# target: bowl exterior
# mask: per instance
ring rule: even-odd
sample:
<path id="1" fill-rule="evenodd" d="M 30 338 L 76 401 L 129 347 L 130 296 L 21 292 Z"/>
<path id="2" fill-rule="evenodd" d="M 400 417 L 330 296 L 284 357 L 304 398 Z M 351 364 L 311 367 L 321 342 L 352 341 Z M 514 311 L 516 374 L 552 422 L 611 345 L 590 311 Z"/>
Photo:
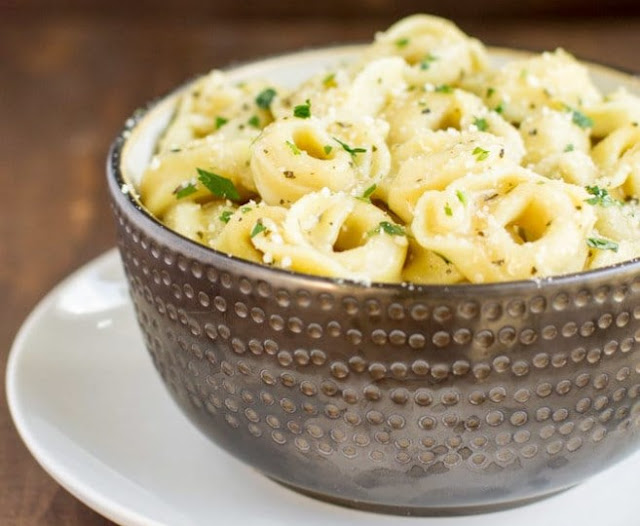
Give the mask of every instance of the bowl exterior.
<path id="1" fill-rule="evenodd" d="M 166 229 L 138 205 L 123 174 L 128 166 L 147 162 L 138 155 L 127 154 L 127 145 L 137 142 L 153 146 L 155 134 L 165 126 L 153 112 L 171 101 L 171 95 L 147 111 L 136 112 L 112 147 L 108 162 L 108 182 L 118 233 L 118 243 L 137 317 L 148 351 L 169 392 L 192 422 L 217 444 L 270 477 L 300 491 L 356 507 L 408 514 L 462 513 L 514 505 L 567 488 L 625 458 L 640 445 L 640 262 L 550 280 L 483 285 L 410 287 L 406 286 L 365 286 L 288 273 L 225 256 L 194 243 Z M 281 75 L 318 60 L 335 59 L 337 50 L 285 57 Z M 593 66 L 603 80 L 636 86 L 634 78 Z"/>
<path id="2" fill-rule="evenodd" d="M 566 488 L 624 458 L 640 445 L 640 277 L 636 265 L 542 284 L 414 288 L 361 286 L 290 274 L 226 257 L 179 237 L 140 211 L 111 176 L 110 185 L 118 231 L 118 243 L 138 319 L 150 355 L 167 388 L 188 417 L 218 445 L 274 479 L 312 494 L 358 506 L 413 513 L 462 510 L 488 506 L 504 506 Z"/>

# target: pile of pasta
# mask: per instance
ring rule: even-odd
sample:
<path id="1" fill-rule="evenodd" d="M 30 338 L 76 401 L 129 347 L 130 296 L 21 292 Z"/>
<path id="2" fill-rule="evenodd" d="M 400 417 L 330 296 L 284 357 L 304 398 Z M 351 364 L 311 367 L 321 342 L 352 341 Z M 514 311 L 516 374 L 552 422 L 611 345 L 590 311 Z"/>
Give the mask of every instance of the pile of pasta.
<path id="1" fill-rule="evenodd" d="M 381 34 L 350 64 L 316 74 L 291 91 L 264 80 L 231 83 L 223 72 L 214 71 L 193 83 L 183 95 L 138 189 L 144 206 L 170 228 L 197 242 L 233 256 L 302 273 L 368 282 L 475 283 L 537 278 L 603 267 L 640 256 L 640 98 L 621 88 L 604 96 L 593 84 L 587 68 L 561 49 L 511 61 L 498 68 L 491 67 L 485 47 L 445 19 L 419 14 L 400 21 Z"/>

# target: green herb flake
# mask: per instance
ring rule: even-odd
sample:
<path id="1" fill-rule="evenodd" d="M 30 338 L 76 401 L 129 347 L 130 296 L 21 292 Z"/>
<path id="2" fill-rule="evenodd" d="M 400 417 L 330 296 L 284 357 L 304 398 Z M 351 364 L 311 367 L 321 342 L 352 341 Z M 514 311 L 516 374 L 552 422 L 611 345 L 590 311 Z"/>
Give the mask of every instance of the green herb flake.
<path id="1" fill-rule="evenodd" d="M 428 70 L 433 62 L 437 60 L 437 59 L 438 58 L 430 53 L 420 62 L 420 69 L 423 70 Z"/>
<path id="2" fill-rule="evenodd" d="M 334 140 L 341 145 L 343 149 L 347 152 L 353 157 L 354 157 L 359 153 L 364 153 L 367 151 L 366 148 L 356 147 L 351 147 L 345 143 L 341 141 L 335 137 L 333 137 Z"/>
<path id="3" fill-rule="evenodd" d="M 301 151 L 297 146 L 297 145 L 292 142 L 288 141 L 286 141 L 286 144 L 291 150 L 294 155 L 301 155 Z"/>
<path id="4" fill-rule="evenodd" d="M 487 120 L 484 118 L 476 118 L 478 117 L 474 118 L 473 124 L 476 126 L 479 131 L 485 131 L 487 130 L 489 126 Z"/>
<path id="5" fill-rule="evenodd" d="M 220 221 L 221 221 L 226 224 L 230 221 L 230 219 L 234 213 L 233 211 L 229 210 L 224 210 L 220 215 L 219 217 Z"/>
<path id="6" fill-rule="evenodd" d="M 337 87 L 337 84 L 335 80 L 335 73 L 329 73 L 329 74 L 325 76 L 322 82 L 323 86 L 327 88 Z"/>
<path id="7" fill-rule="evenodd" d="M 446 215 L 450 217 L 453 216 L 453 212 L 449 203 L 446 203 L 444 207 L 444 211 Z"/>
<path id="8" fill-rule="evenodd" d="M 250 206 L 245 206 L 240 209 L 243 214 L 245 214 L 251 211 L 252 209 L 252 207 Z"/>
<path id="9" fill-rule="evenodd" d="M 619 203 L 616 200 L 612 198 L 606 189 L 595 186 L 587 186 L 586 189 L 589 194 L 594 197 L 584 200 L 589 204 L 594 205 L 598 205 L 604 207 L 608 207 Z"/>
<path id="10" fill-rule="evenodd" d="M 260 128 L 260 120 L 258 116 L 256 115 L 254 115 L 247 121 L 249 125 L 255 128 Z"/>
<path id="11" fill-rule="evenodd" d="M 228 123 L 228 119 L 225 118 L 220 116 L 217 116 L 215 122 L 215 126 L 217 131 L 219 129 L 223 126 Z"/>
<path id="12" fill-rule="evenodd" d="M 495 92 L 495 89 L 491 87 L 488 87 L 486 93 L 486 98 L 491 98 Z"/>
<path id="13" fill-rule="evenodd" d="M 267 227 L 262 224 L 261 220 L 258 220 L 254 226 L 250 234 L 250 237 L 253 238 L 259 234 L 266 231 Z"/>
<path id="14" fill-rule="evenodd" d="M 592 128 L 594 124 L 593 120 L 589 117 L 583 113 L 576 109 L 568 107 L 567 109 L 571 112 L 572 118 L 572 122 L 578 126 L 583 129 Z"/>
<path id="15" fill-rule="evenodd" d="M 368 233 L 369 237 L 370 236 L 383 232 L 388 235 L 395 236 L 407 236 L 405 229 L 401 226 L 387 221 L 381 221 L 379 225 Z"/>
<path id="16" fill-rule="evenodd" d="M 307 99 L 304 104 L 295 106 L 294 108 L 293 115 L 298 118 L 303 118 L 303 119 L 311 117 L 311 104 L 309 99 Z"/>
<path id="17" fill-rule="evenodd" d="M 459 201 L 464 205 L 466 205 L 467 201 L 466 196 L 461 190 L 456 190 L 456 195 Z"/>
<path id="18" fill-rule="evenodd" d="M 193 182 L 183 186 L 182 185 L 177 188 L 173 192 L 177 199 L 182 199 L 190 195 L 194 194 L 197 190 L 196 186 Z"/>
<path id="19" fill-rule="evenodd" d="M 409 38 L 403 37 L 404 38 L 400 38 L 395 41 L 395 45 L 399 48 L 403 48 L 407 46 L 409 44 L 410 40 Z"/>
<path id="20" fill-rule="evenodd" d="M 472 152 L 472 154 L 476 157 L 476 161 L 482 161 L 488 158 L 490 152 L 478 146 L 477 145 Z"/>
<path id="21" fill-rule="evenodd" d="M 600 250 L 612 250 L 613 252 L 617 252 L 620 246 L 616 242 L 602 238 L 587 238 L 587 245 L 592 248 Z"/>
<path id="22" fill-rule="evenodd" d="M 272 88 L 267 88 L 259 93 L 255 99 L 255 103 L 262 109 L 269 110 L 272 102 L 274 98 L 277 94 L 276 90 Z"/>
<path id="23" fill-rule="evenodd" d="M 368 198 L 374 193 L 377 188 L 377 184 L 373 184 L 367 188 L 364 192 L 362 197 L 367 198 Z"/>
<path id="24" fill-rule="evenodd" d="M 504 111 L 504 104 L 502 101 L 499 105 L 494 108 L 494 111 L 499 114 L 502 114 Z"/>
<path id="25" fill-rule="evenodd" d="M 330 154 L 333 149 L 333 147 L 329 145 L 325 145 L 323 149 L 325 154 L 328 155 Z"/>
<path id="26" fill-rule="evenodd" d="M 240 196 L 232 181 L 219 175 L 200 168 L 196 168 L 199 175 L 198 179 L 210 192 L 218 197 L 233 200 L 239 200 Z"/>
<path id="27" fill-rule="evenodd" d="M 437 93 L 444 93 L 449 94 L 453 92 L 453 88 L 450 85 L 446 84 L 441 84 L 443 85 L 436 86 L 434 91 Z"/>
<path id="28" fill-rule="evenodd" d="M 371 199 L 370 198 L 377 188 L 377 184 L 372 184 L 372 185 L 368 187 L 360 197 L 356 198 L 360 200 L 367 203 L 371 203 Z"/>
<path id="29" fill-rule="evenodd" d="M 567 144 L 563 151 L 566 153 L 567 152 L 572 152 L 576 149 L 575 148 L 573 144 Z"/>

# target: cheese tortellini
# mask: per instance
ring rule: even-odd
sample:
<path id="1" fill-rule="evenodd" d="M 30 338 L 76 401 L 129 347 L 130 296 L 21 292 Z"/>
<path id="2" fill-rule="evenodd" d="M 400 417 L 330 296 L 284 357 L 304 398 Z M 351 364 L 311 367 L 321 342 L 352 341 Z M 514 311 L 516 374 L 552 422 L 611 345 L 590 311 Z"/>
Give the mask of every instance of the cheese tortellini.
<path id="1" fill-rule="evenodd" d="M 533 56 L 520 55 L 496 67 L 482 43 L 468 36 L 449 21 L 434 16 L 415 15 L 397 22 L 348 62 L 315 74 L 293 89 L 263 78 L 239 83 L 217 70 L 192 83 L 179 97 L 174 114 L 137 189 L 142 204 L 163 223 L 189 239 L 235 257 L 296 272 L 364 282 L 435 284 L 478 283 L 530 279 L 588 270 L 640 257 L 640 97 L 622 88 L 603 95 L 591 80 L 588 68 L 562 49 Z"/>

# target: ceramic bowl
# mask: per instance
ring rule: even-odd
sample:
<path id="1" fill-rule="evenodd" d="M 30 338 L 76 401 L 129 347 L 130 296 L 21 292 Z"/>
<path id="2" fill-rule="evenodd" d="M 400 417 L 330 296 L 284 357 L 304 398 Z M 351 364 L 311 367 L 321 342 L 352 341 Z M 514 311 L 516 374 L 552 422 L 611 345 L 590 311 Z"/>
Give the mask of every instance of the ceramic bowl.
<path id="1" fill-rule="evenodd" d="M 212 441 L 267 476 L 304 493 L 354 507 L 405 514 L 459 514 L 513 506 L 566 489 L 625 458 L 640 445 L 640 263 L 635 261 L 604 269 L 542 280 L 482 285 L 431 286 L 363 285 L 292 273 L 251 263 L 210 250 L 167 229 L 142 208 L 131 193 L 174 109 L 178 91 L 135 113 L 113 145 L 108 159 L 108 180 L 118 231 L 118 243 L 141 330 L 158 373 L 180 408 Z M 319 69 L 351 57 L 357 46 L 303 52 L 246 65 L 230 71 L 233 78 L 265 77 L 292 85 Z M 619 83 L 638 91 L 636 79 L 606 68 L 592 65 L 594 81 L 606 90 Z M 493 49 L 493 60 L 509 60 L 515 52 Z"/>

